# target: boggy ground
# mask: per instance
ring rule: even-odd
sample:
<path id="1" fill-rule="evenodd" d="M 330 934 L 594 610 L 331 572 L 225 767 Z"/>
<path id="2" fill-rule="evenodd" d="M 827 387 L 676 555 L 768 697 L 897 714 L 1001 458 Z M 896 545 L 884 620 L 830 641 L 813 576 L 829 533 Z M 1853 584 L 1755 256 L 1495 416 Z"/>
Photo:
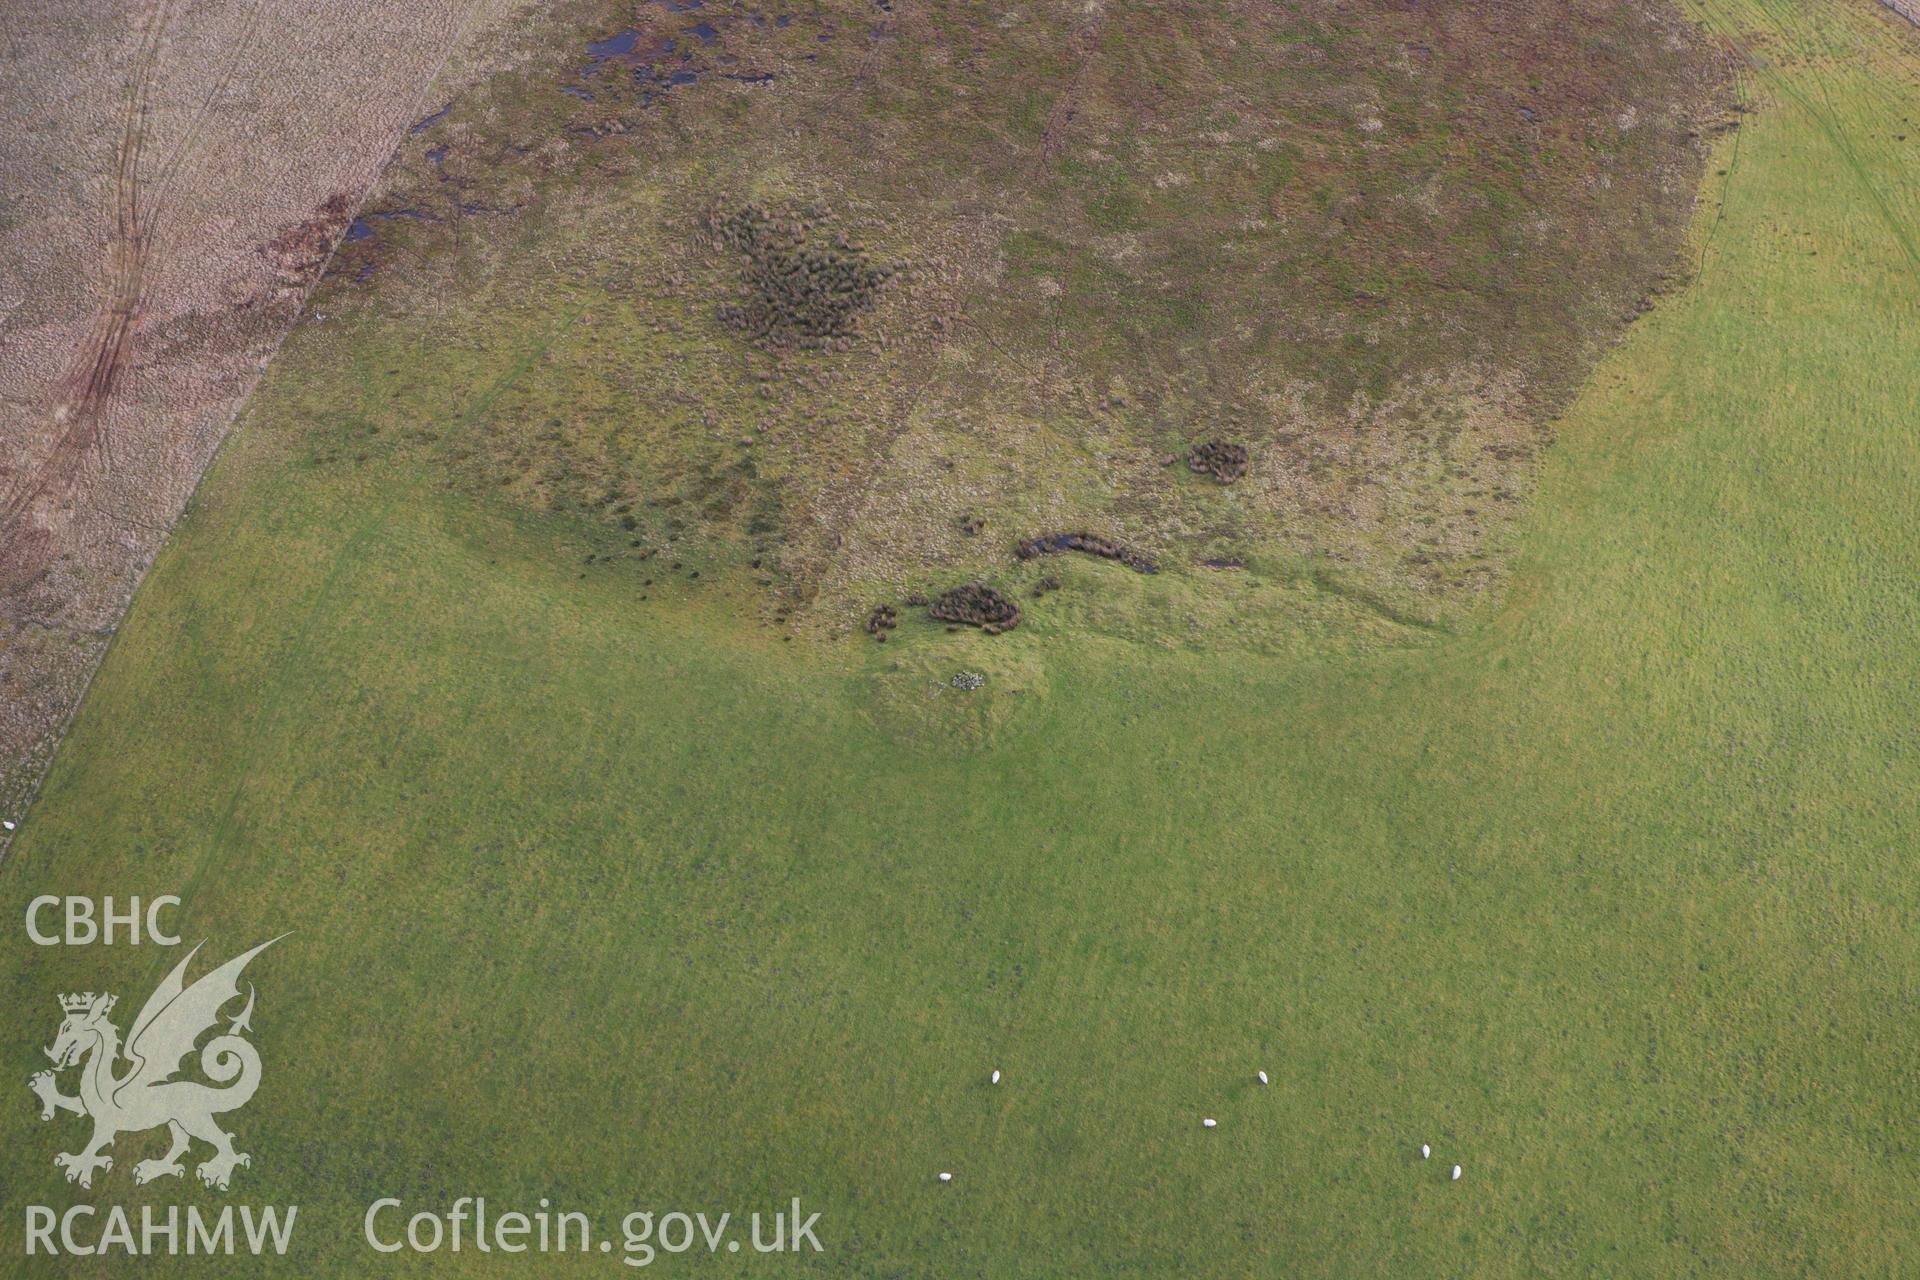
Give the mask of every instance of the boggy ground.
<path id="1" fill-rule="evenodd" d="M 451 483 L 578 528 L 589 573 L 629 572 L 636 600 L 699 572 L 761 589 L 761 616 L 799 631 L 855 632 L 874 605 L 978 580 L 1014 591 L 1028 583 L 1012 552 L 1022 541 L 1067 527 L 1128 545 L 1171 570 L 1136 607 L 1099 596 L 1143 587 L 1071 578 L 1052 604 L 1153 643 L 1232 635 L 1256 644 L 1405 642 L 1480 605 L 1502 580 L 1508 524 L 1523 504 L 1554 417 L 1598 352 L 1685 271 L 1677 255 L 1711 133 L 1731 124 L 1724 50 L 1665 4 L 1043 4 L 992 11 L 970 4 L 825 2 L 784 6 L 585 3 L 567 11 L 568 38 L 467 95 L 405 146 L 315 305 L 333 326 L 328 358 L 355 371 L 311 390 L 313 465 L 372 466 L 419 453 Z M 1179 461 L 1205 441 L 1246 450 L 1246 468 L 1201 475 Z M 740 230 L 749 216 L 794 242 L 773 250 Z M 1204 562 L 1244 565 L 1229 584 Z"/>

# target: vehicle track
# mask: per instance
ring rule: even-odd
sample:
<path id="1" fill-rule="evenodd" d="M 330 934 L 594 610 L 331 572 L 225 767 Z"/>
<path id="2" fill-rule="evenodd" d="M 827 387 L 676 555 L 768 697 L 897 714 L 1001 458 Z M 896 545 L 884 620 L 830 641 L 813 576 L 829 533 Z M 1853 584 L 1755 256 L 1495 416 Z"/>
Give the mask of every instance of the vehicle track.
<path id="1" fill-rule="evenodd" d="M 1877 143 L 1871 131 L 1849 126 L 1836 109 L 1825 75 L 1817 65 L 1808 67 L 1808 77 L 1815 86 L 1814 92 L 1802 92 L 1791 79 L 1781 74 L 1736 28 L 1724 6 L 1705 7 L 1703 19 L 1745 62 L 1757 80 L 1785 96 L 1813 120 L 1835 149 L 1876 215 L 1893 235 L 1911 265 L 1920 272 L 1920 239 L 1895 193 L 1891 194 L 1874 178 L 1869 159 L 1888 160 L 1883 147 L 1870 156 L 1862 148 Z M 1828 7 L 1817 13 L 1773 0 L 1752 0 L 1752 5 L 1767 24 L 1793 34 L 1796 44 L 1819 49 L 1824 57 L 1839 57 L 1832 25 L 1846 12 Z M 1882 90 L 1870 99 L 1877 105 L 1886 105 L 1893 100 Z"/>
<path id="2" fill-rule="evenodd" d="M 2 163 L 19 216 L 0 222 L 0 251 L 13 261 L 1 281 L 0 348 L 8 360 L 0 401 L 0 787 L 0 811 L 16 821 L 30 805 L 46 766 L 137 585 L 264 365 L 300 312 L 313 272 L 291 281 L 264 249 L 289 230 L 346 220 L 418 115 L 421 103 L 458 48 L 480 52 L 470 37 L 526 6 L 526 0 L 127 0 L 26 0 L 0 23 L 14 78 L 0 92 L 5 124 L 29 140 Z"/>
<path id="3" fill-rule="evenodd" d="M 0 524 L 0 543 L 17 549 L 39 541 L 21 528 L 36 508 L 69 492 L 87 458 L 105 441 L 103 407 L 124 374 L 131 336 L 140 312 L 147 248 L 145 217 L 141 203 L 140 169 L 146 136 L 153 71 L 167 17 L 168 0 L 150 0 L 137 22 L 143 36 L 122 104 L 122 134 L 118 149 L 110 235 L 103 262 L 101 306 L 63 381 L 53 417 L 62 427 L 51 454 L 9 494 Z M 15 558 L 8 567 L 16 577 L 37 570 L 37 562 Z"/>

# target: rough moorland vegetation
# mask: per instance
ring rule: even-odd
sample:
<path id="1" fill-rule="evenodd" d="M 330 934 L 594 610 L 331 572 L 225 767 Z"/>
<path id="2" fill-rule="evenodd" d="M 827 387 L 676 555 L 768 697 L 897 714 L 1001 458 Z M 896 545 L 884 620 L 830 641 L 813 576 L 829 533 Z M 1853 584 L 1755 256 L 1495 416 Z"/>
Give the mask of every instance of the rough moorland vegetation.
<path id="1" fill-rule="evenodd" d="M 826 2 L 771 16 L 747 6 L 592 3 L 552 21 L 533 54 L 422 128 L 337 262 L 328 310 L 373 297 L 408 319 L 373 346 L 405 341 L 415 374 L 462 380 L 478 359 L 515 362 L 516 373 L 430 441 L 453 483 L 602 530 L 601 564 L 665 554 L 760 586 L 768 618 L 853 631 L 876 597 L 934 590 L 961 577 L 1014 587 L 1019 543 L 1065 526 L 1126 545 L 1180 576 L 1208 562 L 1246 564 L 1246 583 L 1306 583 L 1386 619 L 1448 621 L 1500 583 L 1507 528 L 1528 492 L 1553 419 L 1600 349 L 1672 282 L 1709 131 L 1724 124 L 1721 54 L 1672 6 L 1613 0 L 1427 7 L 1392 3 L 1045 5 L 997 15 L 972 4 Z M 391 403 L 335 405 L 314 457 L 360 458 L 369 425 L 408 442 L 405 393 Z M 1200 616 L 1215 589 L 1188 573 Z"/>

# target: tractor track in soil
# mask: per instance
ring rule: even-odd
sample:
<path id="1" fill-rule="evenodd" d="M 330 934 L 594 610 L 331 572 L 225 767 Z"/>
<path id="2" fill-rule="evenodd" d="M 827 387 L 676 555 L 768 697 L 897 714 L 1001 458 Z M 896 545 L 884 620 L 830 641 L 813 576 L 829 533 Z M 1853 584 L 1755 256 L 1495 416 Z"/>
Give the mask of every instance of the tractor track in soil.
<path id="1" fill-rule="evenodd" d="M 0 124 L 34 139 L 1 167 L 15 192 L 0 231 L 0 250 L 16 263 L 0 294 L 0 660 L 0 813 L 15 821 L 25 812 L 151 557 L 165 539 L 265 363 L 300 313 L 312 279 L 277 278 L 262 253 L 278 233 L 317 225 L 358 207 L 458 48 L 478 56 L 474 34 L 523 6 L 523 0 L 326 0 L 316 7 L 282 0 L 147 0 L 136 6 L 29 2 L 8 26 L 16 83 L 0 95 Z M 20 228 L 38 224 L 52 234 L 32 238 Z"/>
<path id="2" fill-rule="evenodd" d="M 105 445 L 105 405 L 126 368 L 130 338 L 139 313 L 147 248 L 147 223 L 141 204 L 140 170 L 145 140 L 152 73 L 166 16 L 167 0 L 146 5 L 142 45 L 126 92 L 114 187 L 115 201 L 111 235 L 104 260 L 103 303 L 64 381 L 54 418 L 65 426 L 49 458 L 9 495 L 0 522 L 0 547 L 24 547 L 21 525 L 31 508 L 70 492 L 87 456 Z M 5 565 L 9 577 L 38 567 L 30 561 Z"/>

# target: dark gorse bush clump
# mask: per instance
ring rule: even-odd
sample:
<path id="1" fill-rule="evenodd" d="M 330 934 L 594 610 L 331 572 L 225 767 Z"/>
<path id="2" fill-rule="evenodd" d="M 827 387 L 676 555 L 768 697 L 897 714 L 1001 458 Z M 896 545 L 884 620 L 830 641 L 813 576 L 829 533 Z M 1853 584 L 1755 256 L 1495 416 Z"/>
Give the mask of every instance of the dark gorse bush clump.
<path id="1" fill-rule="evenodd" d="M 1149 574 L 1158 572 L 1158 567 L 1147 557 L 1124 545 L 1096 535 L 1081 533 L 1067 533 L 1044 536 L 1019 543 L 1014 551 L 1018 559 L 1025 561 L 1039 556 L 1069 552 L 1078 552 L 1116 561 L 1140 573 Z"/>
<path id="2" fill-rule="evenodd" d="M 971 584 L 949 590 L 936 599 L 928 610 L 934 619 L 952 623 L 978 626 L 988 634 L 998 634 L 1018 625 L 1022 613 L 1017 605 L 994 589 L 979 584 Z"/>
<path id="3" fill-rule="evenodd" d="M 721 245 L 740 254 L 743 274 L 742 301 L 721 307 L 722 321 L 768 347 L 814 349 L 843 346 L 854 336 L 857 317 L 874 305 L 879 288 L 897 272 L 894 266 L 872 262 L 860 242 L 820 229 L 823 213 L 814 209 L 778 213 L 758 204 L 749 204 L 727 215 L 712 215 L 708 228 Z"/>
<path id="4" fill-rule="evenodd" d="M 1229 483 L 1243 475 L 1247 469 L 1249 461 L 1249 451 L 1244 445 L 1218 440 L 1209 440 L 1195 446 L 1188 455 L 1189 469 L 1196 473 L 1211 473 L 1220 484 Z"/>

